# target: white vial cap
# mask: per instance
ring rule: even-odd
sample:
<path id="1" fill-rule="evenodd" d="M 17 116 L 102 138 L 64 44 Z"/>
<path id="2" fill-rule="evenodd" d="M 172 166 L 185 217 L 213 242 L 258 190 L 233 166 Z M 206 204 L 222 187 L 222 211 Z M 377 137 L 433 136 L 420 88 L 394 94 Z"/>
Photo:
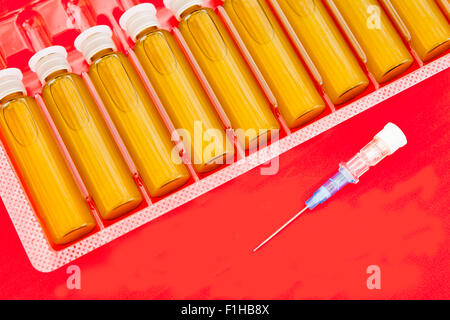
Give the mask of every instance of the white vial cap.
<path id="1" fill-rule="evenodd" d="M 385 143 L 389 150 L 391 155 L 399 149 L 407 144 L 407 139 L 404 133 L 399 127 L 392 123 L 388 123 L 383 130 L 375 136 L 380 139 Z"/>
<path id="2" fill-rule="evenodd" d="M 159 22 L 156 15 L 156 10 L 154 5 L 149 3 L 143 3 L 132 7 L 125 12 L 121 17 L 119 21 L 121 28 L 126 31 L 131 38 L 135 41 L 137 36 L 144 30 L 151 27 L 159 27 Z"/>
<path id="3" fill-rule="evenodd" d="M 99 25 L 90 28 L 81 33 L 75 40 L 74 44 L 76 49 L 83 54 L 87 62 L 90 63 L 93 56 L 97 53 L 103 50 L 107 49 L 111 49 L 115 50 L 117 49 L 113 40 L 112 39 L 112 31 L 109 26 L 103 25 Z"/>
<path id="4" fill-rule="evenodd" d="M 166 8 L 170 9 L 175 15 L 178 19 L 180 19 L 181 14 L 186 10 L 191 7 L 197 5 L 203 6 L 203 0 L 164 0 L 164 4 Z"/>
<path id="5" fill-rule="evenodd" d="M 71 68 L 67 60 L 67 52 L 64 47 L 60 46 L 52 46 L 39 51 L 34 55 L 33 55 L 29 61 L 29 66 L 31 70 L 37 74 L 41 82 L 41 83 L 45 83 L 45 80 L 48 76 L 57 71 L 64 70 L 71 72 Z"/>
<path id="6" fill-rule="evenodd" d="M 9 69 L 0 70 L 0 100 L 9 95 L 13 93 L 21 92 L 26 94 L 26 90 L 24 86 L 22 81 L 23 77 L 22 73 L 19 69 L 13 68 L 7 68 Z"/>

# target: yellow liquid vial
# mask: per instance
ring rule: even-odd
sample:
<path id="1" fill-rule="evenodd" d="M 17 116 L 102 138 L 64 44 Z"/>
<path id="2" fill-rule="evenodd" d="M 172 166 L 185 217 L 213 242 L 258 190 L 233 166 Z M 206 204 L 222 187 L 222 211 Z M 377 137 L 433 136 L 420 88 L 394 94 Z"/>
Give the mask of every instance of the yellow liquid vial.
<path id="1" fill-rule="evenodd" d="M 223 5 L 228 15 L 268 84 L 278 103 L 278 107 L 281 114 L 290 128 L 295 128 L 313 119 L 323 112 L 325 104 L 290 43 L 267 4 L 264 0 L 226 0 Z"/>
<path id="2" fill-rule="evenodd" d="M 154 27 L 141 33 L 135 45 L 135 52 L 174 126 L 178 130 L 196 171 L 200 173 L 204 173 L 216 169 L 234 155 L 234 147 L 227 137 L 213 107 L 180 48 L 171 34 L 167 31 Z"/>
<path id="3" fill-rule="evenodd" d="M 102 116 L 86 85 L 80 76 L 62 70 L 49 76 L 42 92 L 45 103 L 66 146 L 101 216 L 107 220 L 116 218 L 136 208 L 143 200 L 142 196 L 133 179 L 132 175 L 112 137 Z"/>
<path id="4" fill-rule="evenodd" d="M 211 9 L 198 6 L 193 6 L 182 13 L 179 29 L 193 54 L 200 66 L 229 119 L 234 130 L 236 130 L 239 143 L 247 149 L 252 148 L 261 140 L 270 136 L 272 130 L 279 130 L 280 126 L 272 112 L 269 104 L 262 91 L 233 42 L 226 29 L 218 17 Z"/>
<path id="5" fill-rule="evenodd" d="M 446 18 L 437 5 L 433 0 L 416 0 L 412 1 L 398 0 L 389 0 L 410 33 L 411 37 L 411 45 L 423 61 L 427 61 L 445 52 L 450 48 L 450 26 Z"/>
<path id="6" fill-rule="evenodd" d="M 367 60 L 367 68 L 373 75 L 377 82 L 382 83 L 389 81 L 405 72 L 413 64 L 413 58 L 402 41 L 400 36 L 379 4 L 376 0 L 334 0 L 334 3 L 360 45 L 366 56 Z"/>
<path id="7" fill-rule="evenodd" d="M 124 54 L 110 50 L 95 57 L 89 70 L 89 74 L 117 129 L 147 189 L 152 197 L 159 197 L 167 194 L 177 189 L 186 183 L 190 178 L 190 174 L 181 160 L 174 144 L 171 140 L 170 134 L 131 63 Z"/>
<path id="8" fill-rule="evenodd" d="M 63 245 L 77 240 L 95 229 L 96 223 L 64 157 L 45 117 L 35 100 L 18 92 L 6 97 L 0 101 L 0 134 L 1 140 L 31 202 L 36 214 L 41 222 L 51 243 L 59 245 Z"/>
<path id="9" fill-rule="evenodd" d="M 311 59 L 322 77 L 324 90 L 330 99 L 335 104 L 342 104 L 357 96 L 365 90 L 369 84 L 369 80 L 361 68 L 358 62 L 320 0 L 276 0 Z"/>

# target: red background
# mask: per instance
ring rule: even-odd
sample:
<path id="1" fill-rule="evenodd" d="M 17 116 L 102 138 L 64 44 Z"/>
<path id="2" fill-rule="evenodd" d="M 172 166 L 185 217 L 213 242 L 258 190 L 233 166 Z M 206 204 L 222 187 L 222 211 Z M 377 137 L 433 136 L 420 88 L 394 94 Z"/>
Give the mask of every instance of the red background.
<path id="1" fill-rule="evenodd" d="M 155 299 L 282 298 L 385 298 L 450 298 L 449 208 L 450 204 L 450 113 L 450 71 L 448 70 L 299 146 L 280 157 L 280 172 L 274 176 L 261 176 L 258 168 L 191 202 L 147 225 L 73 262 L 81 269 L 82 290 L 69 291 L 66 287 L 66 266 L 50 274 L 37 272 L 30 264 L 3 204 L 0 205 L 0 298 L 150 298 Z M 409 141 L 408 145 L 367 173 L 357 186 L 349 186 L 313 213 L 304 216 L 258 253 L 252 254 L 252 249 L 275 229 L 303 207 L 302 203 L 320 184 L 336 170 L 339 162 L 348 159 L 370 140 L 390 120 L 404 129 Z M 366 268 L 377 264 L 381 269 L 381 290 L 368 290 Z"/>

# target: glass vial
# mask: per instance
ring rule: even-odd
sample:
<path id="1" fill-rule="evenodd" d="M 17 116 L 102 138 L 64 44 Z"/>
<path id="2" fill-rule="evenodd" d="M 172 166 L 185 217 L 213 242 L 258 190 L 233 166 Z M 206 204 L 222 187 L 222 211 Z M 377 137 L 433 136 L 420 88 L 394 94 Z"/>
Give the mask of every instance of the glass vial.
<path id="1" fill-rule="evenodd" d="M 156 15 L 156 8 L 151 4 L 145 3 L 133 7 L 126 11 L 120 19 L 120 23 L 122 27 L 136 43 L 134 50 L 151 83 L 158 95 L 175 128 L 179 133 L 196 171 L 200 173 L 204 173 L 215 169 L 234 156 L 234 147 L 227 137 L 214 109 L 195 74 L 173 36 L 170 32 L 160 28 Z"/>
<path id="2" fill-rule="evenodd" d="M 102 25 L 90 28 L 83 32 L 75 41 L 75 46 L 84 56 L 90 65 L 89 70 L 89 75 L 125 145 L 141 177 L 144 184 L 151 196 L 158 197 L 168 194 L 186 183 L 190 178 L 189 172 L 181 161 L 178 152 L 173 152 L 176 147 L 171 140 L 170 134 L 165 125 L 133 66 L 126 56 L 117 50 L 112 38 L 112 30 L 107 26 Z"/>
<path id="3" fill-rule="evenodd" d="M 392 5 L 409 31 L 411 36 L 411 45 L 423 61 L 428 61 L 447 51 L 450 47 L 450 26 L 446 18 L 437 5 L 433 0 L 416 0 L 412 1 L 398 0 L 389 0 Z"/>
<path id="4" fill-rule="evenodd" d="M 22 73 L 17 69 L 5 69 L 0 72 L 0 134 L 1 140 L 32 204 L 38 217 L 42 224 L 51 243 L 62 245 L 75 241 L 92 231 L 96 225 L 95 221 L 83 196 L 62 153 L 46 119 L 35 100 L 25 95 L 26 91 L 22 83 Z"/>
<path id="5" fill-rule="evenodd" d="M 335 5 L 358 42 L 365 54 L 367 59 L 367 68 L 373 75 L 377 82 L 382 83 L 389 81 L 405 72 L 413 64 L 413 58 L 402 41 L 401 37 L 397 33 L 384 11 L 376 0 L 333 0 Z"/>
<path id="6" fill-rule="evenodd" d="M 67 60 L 67 53 L 63 47 L 53 46 L 40 51 L 31 58 L 29 64 L 31 69 L 38 74 L 39 78 L 44 85 L 42 94 L 49 112 L 87 188 L 90 195 L 95 203 L 100 214 L 105 219 L 113 219 L 134 209 L 142 202 L 142 195 L 134 182 L 133 178 L 108 129 L 101 114 L 86 85 L 80 76 L 72 73 Z"/>
<path id="7" fill-rule="evenodd" d="M 369 84 L 369 80 L 365 74 L 324 6 L 320 0 L 276 0 L 311 59 L 322 77 L 324 90 L 332 102 L 338 105 L 346 102 L 357 96 L 365 90 Z"/>
<path id="8" fill-rule="evenodd" d="M 236 132 L 239 143 L 247 149 L 252 148 L 271 135 L 272 131 L 279 131 L 280 127 L 270 108 L 269 104 L 261 89 L 246 64 L 218 16 L 210 9 L 202 6 L 203 2 L 199 0 L 189 0 L 185 1 L 177 0 L 166 0 L 165 5 L 175 13 L 176 17 L 180 20 L 179 29 L 189 47 L 200 66 L 229 119 L 233 128 Z"/>
<path id="9" fill-rule="evenodd" d="M 278 107 L 281 114 L 290 128 L 295 128 L 315 118 L 324 110 L 325 104 L 286 36 L 267 4 L 264 0 L 225 0 L 223 6 L 232 22 L 264 77 L 278 102 Z"/>

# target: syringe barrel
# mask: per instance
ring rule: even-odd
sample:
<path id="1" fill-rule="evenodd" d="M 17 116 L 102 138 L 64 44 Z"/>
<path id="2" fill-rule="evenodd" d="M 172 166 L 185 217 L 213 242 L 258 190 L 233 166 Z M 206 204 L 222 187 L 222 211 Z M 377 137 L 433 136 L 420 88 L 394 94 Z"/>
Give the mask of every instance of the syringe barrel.
<path id="1" fill-rule="evenodd" d="M 374 139 L 357 154 L 346 163 L 341 163 L 339 172 L 330 179 L 318 189 L 310 199 L 306 202 L 306 206 L 312 210 L 319 204 L 323 203 L 330 198 L 346 185 L 350 183 L 357 183 L 360 177 L 372 167 L 377 164 L 387 156 L 392 154 L 407 143 L 406 137 L 403 133 L 396 125 L 389 123 L 383 130 L 376 135 Z"/>
<path id="2" fill-rule="evenodd" d="M 372 141 L 368 144 L 356 155 L 347 162 L 340 165 L 347 169 L 353 177 L 355 183 L 359 182 L 359 178 L 373 166 L 377 164 L 386 157 L 392 154 L 407 143 L 405 135 L 396 125 L 389 122 L 382 131 L 377 134 Z"/>
<path id="3" fill-rule="evenodd" d="M 345 168 L 350 172 L 353 177 L 355 183 L 357 183 L 362 175 L 369 170 L 371 166 L 375 166 L 377 164 L 387 156 L 390 155 L 390 152 L 384 141 L 379 138 L 375 137 L 369 144 L 364 147 L 361 151 L 348 161 L 346 163 L 342 163 L 341 166 Z"/>

